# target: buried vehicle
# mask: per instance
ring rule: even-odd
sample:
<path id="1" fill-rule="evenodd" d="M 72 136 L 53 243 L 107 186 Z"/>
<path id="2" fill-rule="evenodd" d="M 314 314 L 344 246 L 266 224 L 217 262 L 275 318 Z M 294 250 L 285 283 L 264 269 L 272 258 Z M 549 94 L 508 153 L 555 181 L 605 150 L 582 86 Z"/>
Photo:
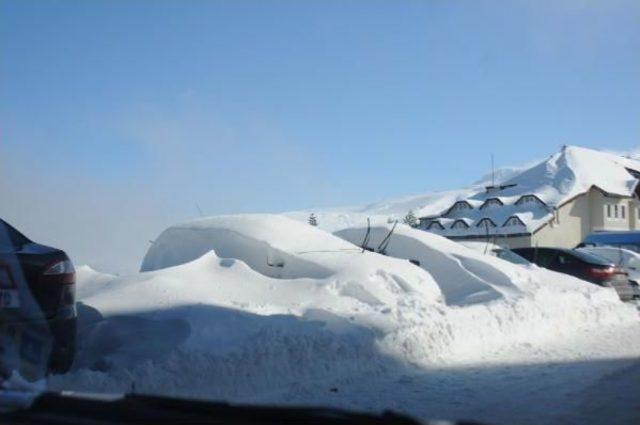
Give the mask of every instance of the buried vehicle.
<path id="1" fill-rule="evenodd" d="M 560 248 L 539 248 L 514 248 L 514 252 L 541 267 L 558 272 L 571 275 L 600 286 L 614 288 L 622 301 L 630 301 L 638 296 L 625 270 L 616 266 L 615 263 L 603 257 L 583 251 Z"/>
<path id="2" fill-rule="evenodd" d="M 0 218 L 0 327 L 2 339 L 8 339 L 7 347 L 13 345 L 19 359 L 13 365 L 2 364 L 0 371 L 5 374 L 26 362 L 42 369 L 40 374 L 49 372 L 60 373 L 68 371 L 73 363 L 75 352 L 77 317 L 75 302 L 75 269 L 68 256 L 61 250 L 33 242 Z M 7 350 L 3 350 L 3 363 L 9 363 Z M 33 377 L 38 375 L 32 368 L 27 374 Z"/>
<path id="3" fill-rule="evenodd" d="M 506 248 L 490 242 L 462 241 L 457 243 L 459 243 L 467 248 L 480 252 L 484 254 L 494 256 L 506 261 L 523 266 L 529 266 L 533 264 L 523 257 L 508 248 Z"/>

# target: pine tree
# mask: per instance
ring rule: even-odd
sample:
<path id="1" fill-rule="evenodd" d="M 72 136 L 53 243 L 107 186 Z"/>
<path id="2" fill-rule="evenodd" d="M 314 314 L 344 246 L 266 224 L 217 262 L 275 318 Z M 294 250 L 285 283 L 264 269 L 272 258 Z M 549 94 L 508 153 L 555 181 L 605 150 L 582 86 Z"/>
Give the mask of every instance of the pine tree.
<path id="1" fill-rule="evenodd" d="M 403 223 L 412 227 L 416 227 L 418 225 L 418 221 L 412 210 L 411 209 L 403 219 Z"/>
<path id="2" fill-rule="evenodd" d="M 318 226 L 317 218 L 312 212 L 310 216 L 309 215 L 308 223 L 312 226 Z"/>

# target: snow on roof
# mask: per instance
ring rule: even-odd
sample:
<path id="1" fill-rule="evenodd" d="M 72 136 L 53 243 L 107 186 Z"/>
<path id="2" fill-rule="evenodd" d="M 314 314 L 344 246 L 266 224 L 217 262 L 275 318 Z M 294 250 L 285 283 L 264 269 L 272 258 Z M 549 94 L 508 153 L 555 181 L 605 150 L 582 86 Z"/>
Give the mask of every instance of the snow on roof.
<path id="1" fill-rule="evenodd" d="M 609 195 L 627 197 L 633 196 L 638 180 L 632 173 L 640 171 L 640 162 L 613 154 L 574 146 L 567 146 L 547 159 L 517 173 L 493 189 L 479 189 L 464 199 L 459 199 L 455 202 L 467 201 L 474 209 L 452 210 L 454 203 L 441 211 L 442 215 L 447 217 L 439 219 L 446 229 L 438 231 L 445 236 L 480 236 L 486 234 L 487 229 L 483 226 L 478 227 L 474 224 L 485 218 L 491 219 L 498 226 L 490 230 L 491 234 L 510 234 L 531 233 L 544 225 L 553 217 L 554 209 L 595 187 Z M 450 220 L 463 219 L 471 226 L 467 229 L 451 229 L 446 223 Z M 511 216 L 517 216 L 525 226 L 504 226 Z M 517 201 L 526 196 L 533 196 L 542 202 L 532 205 Z M 504 205 L 490 205 L 485 203 L 492 199 L 497 199 Z"/>

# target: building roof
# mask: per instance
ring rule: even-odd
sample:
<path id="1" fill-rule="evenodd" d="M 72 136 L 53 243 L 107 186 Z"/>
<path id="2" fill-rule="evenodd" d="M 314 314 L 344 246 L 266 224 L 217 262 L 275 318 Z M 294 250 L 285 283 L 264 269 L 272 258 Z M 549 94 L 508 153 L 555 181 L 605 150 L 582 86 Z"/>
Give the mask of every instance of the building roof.
<path id="1" fill-rule="evenodd" d="M 525 169 L 499 185 L 477 190 L 466 197 L 455 202 L 467 201 L 473 208 L 459 211 L 452 211 L 453 203 L 441 211 L 439 220 L 445 229 L 436 231 L 445 236 L 486 236 L 487 230 L 485 226 L 475 226 L 484 218 L 490 218 L 497 226 L 488 230 L 491 235 L 503 235 L 533 233 L 548 223 L 553 217 L 554 211 L 565 203 L 595 188 L 610 196 L 632 197 L 636 191 L 640 169 L 640 162 L 613 154 L 569 145 L 545 160 Z M 451 223 L 457 219 L 462 219 L 469 225 L 469 229 L 451 229 Z M 525 226 L 503 226 L 511 216 L 517 216 Z M 540 201 L 536 203 L 518 203 L 522 196 L 532 195 Z M 497 198 L 502 204 L 480 208 L 488 199 Z"/>

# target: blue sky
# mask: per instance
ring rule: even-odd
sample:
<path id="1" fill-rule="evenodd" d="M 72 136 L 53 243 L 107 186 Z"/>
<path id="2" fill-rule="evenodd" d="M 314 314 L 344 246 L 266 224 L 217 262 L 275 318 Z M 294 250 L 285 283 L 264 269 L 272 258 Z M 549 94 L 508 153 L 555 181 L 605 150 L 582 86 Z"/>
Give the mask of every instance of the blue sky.
<path id="1" fill-rule="evenodd" d="M 139 228 L 139 218 L 148 216 L 147 233 L 157 233 L 165 224 L 197 215 L 196 204 L 206 213 L 292 210 L 365 203 L 391 197 L 467 185 L 488 170 L 492 152 L 498 166 L 522 163 L 549 155 L 566 143 L 624 151 L 636 148 L 640 141 L 640 5 L 637 1 L 345 1 L 4 1 L 0 2 L 0 163 L 5 199 L 11 195 L 20 199 L 0 210 L 0 214 L 37 233 L 64 220 L 85 220 L 89 228 L 111 216 L 118 223 L 133 217 L 130 228 Z"/>

